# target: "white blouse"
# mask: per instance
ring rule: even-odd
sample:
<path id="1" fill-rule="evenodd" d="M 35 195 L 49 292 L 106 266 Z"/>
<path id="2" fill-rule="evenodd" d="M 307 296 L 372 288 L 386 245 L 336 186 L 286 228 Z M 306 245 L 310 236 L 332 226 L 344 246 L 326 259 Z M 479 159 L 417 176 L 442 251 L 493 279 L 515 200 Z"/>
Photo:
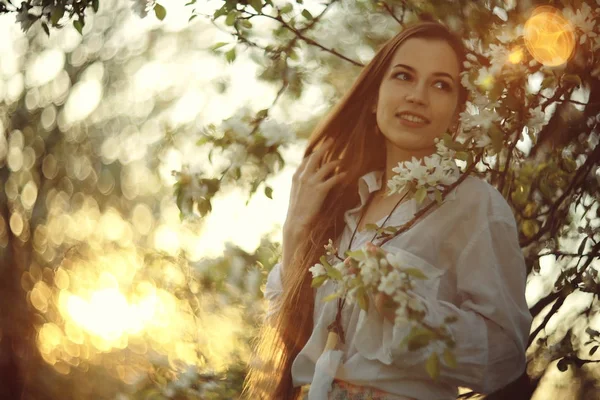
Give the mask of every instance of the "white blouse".
<path id="1" fill-rule="evenodd" d="M 429 279 L 419 283 L 415 291 L 426 302 L 428 311 L 427 322 L 435 325 L 443 323 L 445 317 L 454 316 L 458 320 L 448 326 L 456 344 L 454 351 L 458 367 L 452 368 L 442 363 L 437 381 L 430 378 L 425 368 L 425 362 L 432 350 L 431 346 L 414 351 L 399 348 L 399 344 L 409 331 L 409 327 L 396 327 L 376 311 L 372 293 L 368 313 L 355 304 L 346 304 L 342 312 L 342 323 L 346 339 L 339 349 L 323 352 L 328 334 L 327 327 L 335 318 L 337 301 L 323 303 L 322 298 L 335 291 L 335 283 L 329 281 L 316 290 L 313 333 L 292 364 L 292 375 L 294 386 L 310 384 L 309 400 L 325 400 L 334 378 L 357 385 L 373 387 L 396 395 L 398 399 L 456 399 L 459 385 L 483 393 L 490 393 L 506 385 L 520 376 L 525 369 L 525 353 L 532 319 L 525 300 L 526 266 L 519 244 L 515 220 L 509 205 L 494 187 L 477 177 L 469 176 L 450 193 L 442 204 L 407 231 L 384 244 L 384 250 L 401 254 L 408 265 L 422 269 Z M 372 171 L 359 178 L 360 205 L 344 213 L 346 227 L 334 244 L 342 258 L 369 194 L 381 188 L 382 171 Z M 277 309 L 277 300 L 282 290 L 281 263 L 277 263 L 268 275 L 265 296 L 269 303 L 268 319 Z M 415 199 L 399 204 L 385 225 L 399 226 L 410 220 L 419 209 Z M 358 249 L 373 237 L 374 231 L 356 232 L 351 250 Z"/>

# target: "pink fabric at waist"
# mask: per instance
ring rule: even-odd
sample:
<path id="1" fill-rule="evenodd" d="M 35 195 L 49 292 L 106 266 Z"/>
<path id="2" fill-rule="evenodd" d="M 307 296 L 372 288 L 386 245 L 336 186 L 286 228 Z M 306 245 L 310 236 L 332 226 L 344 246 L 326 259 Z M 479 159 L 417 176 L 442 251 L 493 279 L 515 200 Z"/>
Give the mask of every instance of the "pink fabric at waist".
<path id="1" fill-rule="evenodd" d="M 355 385 L 341 380 L 335 379 L 332 386 L 332 391 L 329 393 L 328 400 L 407 400 L 416 400 L 411 398 L 393 394 L 371 387 Z"/>

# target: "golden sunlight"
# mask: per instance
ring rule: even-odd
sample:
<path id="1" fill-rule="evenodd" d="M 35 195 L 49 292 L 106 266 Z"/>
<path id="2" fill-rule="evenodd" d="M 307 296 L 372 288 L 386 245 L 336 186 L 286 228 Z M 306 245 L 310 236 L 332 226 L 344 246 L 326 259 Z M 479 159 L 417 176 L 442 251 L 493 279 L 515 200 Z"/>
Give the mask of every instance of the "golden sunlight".
<path id="1" fill-rule="evenodd" d="M 513 49 L 509 55 L 509 62 L 513 64 L 517 64 L 524 60 L 524 53 L 522 48 L 518 47 L 518 48 Z"/>
<path id="2" fill-rule="evenodd" d="M 575 46 L 575 40 L 574 29 L 570 21 L 565 18 L 560 11 L 553 7 L 549 6 L 541 6 L 534 10 L 531 17 L 527 20 L 524 26 L 524 39 L 528 50 L 535 59 L 537 61 L 546 66 L 558 66 L 564 64 L 572 57 Z"/>

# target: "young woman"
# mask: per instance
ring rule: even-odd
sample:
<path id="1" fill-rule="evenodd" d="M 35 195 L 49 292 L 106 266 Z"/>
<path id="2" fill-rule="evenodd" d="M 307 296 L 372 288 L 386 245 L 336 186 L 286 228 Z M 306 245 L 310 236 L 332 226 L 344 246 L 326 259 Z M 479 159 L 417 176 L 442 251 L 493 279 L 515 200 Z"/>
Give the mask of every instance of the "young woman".
<path id="1" fill-rule="evenodd" d="M 382 248 L 392 253 L 402 253 L 430 278 L 418 294 L 426 301 L 428 312 L 442 319 L 450 316 L 457 320 L 449 327 L 455 342 L 456 368 L 442 364 L 438 380 L 431 379 L 425 369 L 426 349 L 414 351 L 404 350 L 399 346 L 407 331 L 393 324 L 393 314 L 383 307 L 383 293 L 372 293 L 367 313 L 356 304 L 346 304 L 340 313 L 345 340 L 338 345 L 344 356 L 334 361 L 324 350 L 330 326 L 338 308 L 335 301 L 324 303 L 322 298 L 335 291 L 335 283 L 329 282 L 315 290 L 311 286 L 310 267 L 318 262 L 330 237 L 342 258 L 347 249 L 359 249 L 374 238 L 373 232 L 364 228 L 369 223 L 399 226 L 410 220 L 419 209 L 414 198 L 402 202 L 402 192 L 386 196 L 386 182 L 395 174 L 392 170 L 399 162 L 429 156 L 437 150 L 434 140 L 448 131 L 457 133 L 460 112 L 465 108 L 467 93 L 459 81 L 466 53 L 461 40 L 442 25 L 434 22 L 421 22 L 405 29 L 385 44 L 361 73 L 354 85 L 326 119 L 314 132 L 302 162 L 294 175 L 289 209 L 284 228 L 282 261 L 275 266 L 268 276 L 265 295 L 270 305 L 268 319 L 258 339 L 256 359 L 252 363 L 245 387 L 245 395 L 251 399 L 298 399 L 303 385 L 312 384 L 309 400 L 336 399 L 456 399 L 458 386 L 466 386 L 483 393 L 495 391 L 520 376 L 525 367 L 525 353 L 531 318 L 524 296 L 526 270 L 511 209 L 498 191 L 481 179 L 470 176 L 463 181 L 432 211 L 406 232 L 385 243 Z"/>

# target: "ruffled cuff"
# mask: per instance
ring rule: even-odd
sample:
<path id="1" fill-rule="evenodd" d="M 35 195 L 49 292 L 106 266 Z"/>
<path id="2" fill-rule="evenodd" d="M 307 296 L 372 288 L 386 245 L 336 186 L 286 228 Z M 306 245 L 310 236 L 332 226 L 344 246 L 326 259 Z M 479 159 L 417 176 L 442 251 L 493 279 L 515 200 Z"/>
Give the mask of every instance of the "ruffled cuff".
<path id="1" fill-rule="evenodd" d="M 446 317 L 453 316 L 458 320 L 448 325 L 450 333 L 456 345 L 453 351 L 457 364 L 456 369 L 441 363 L 440 375 L 441 379 L 457 385 L 467 385 L 476 390 L 482 388 L 484 384 L 485 373 L 488 362 L 488 349 L 487 328 L 483 319 L 474 312 L 463 310 L 448 302 L 427 300 L 420 296 L 415 295 L 427 305 L 427 315 L 424 321 L 433 326 L 439 326 L 443 324 Z M 376 360 L 386 365 L 394 365 L 400 368 L 408 368 L 421 365 L 424 371 L 426 361 L 430 355 L 434 351 L 441 355 L 446 345 L 442 342 L 433 342 L 429 345 L 417 350 L 412 351 L 407 349 L 406 345 L 401 345 L 406 336 L 410 334 L 412 323 L 407 320 L 405 324 L 395 326 L 381 315 L 374 306 L 374 301 L 372 298 L 368 312 L 361 310 L 354 339 L 356 349 L 365 359 Z"/>
<path id="2" fill-rule="evenodd" d="M 417 351 L 409 351 L 405 345 L 401 346 L 402 342 L 410 333 L 414 323 L 407 319 L 403 324 L 396 325 L 381 315 L 374 305 L 374 300 L 371 295 L 368 313 L 361 309 L 354 340 L 357 351 L 366 358 L 370 360 L 377 360 L 386 365 L 400 364 L 404 367 L 411 366 L 425 361 L 432 350 L 444 349 L 436 342 Z M 426 306 L 427 310 L 425 321 L 430 326 L 440 326 L 444 320 L 444 316 L 435 308 L 430 306 L 422 296 L 411 294 Z"/>
<path id="3" fill-rule="evenodd" d="M 268 320 L 278 311 L 279 307 L 278 301 L 283 290 L 282 280 L 281 275 L 281 271 L 282 265 L 279 261 L 278 263 L 276 263 L 267 276 L 267 279 L 265 287 L 264 297 L 268 302 L 267 313 L 264 320 Z"/>

